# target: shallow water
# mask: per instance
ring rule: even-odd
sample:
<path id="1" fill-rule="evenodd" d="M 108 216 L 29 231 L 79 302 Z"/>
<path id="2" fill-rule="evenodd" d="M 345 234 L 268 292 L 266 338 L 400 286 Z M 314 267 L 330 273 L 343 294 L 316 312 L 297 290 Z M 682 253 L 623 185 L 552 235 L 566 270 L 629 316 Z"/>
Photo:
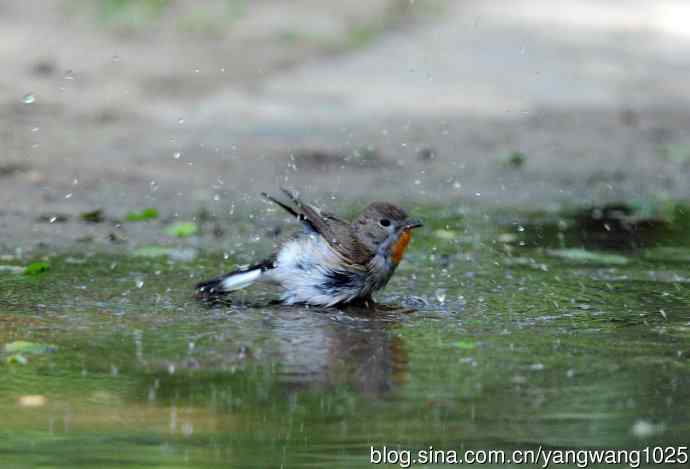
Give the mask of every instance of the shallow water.
<path id="1" fill-rule="evenodd" d="M 636 225 L 627 237 L 615 227 L 602 230 L 564 214 L 460 213 L 451 208 L 427 211 L 427 227 L 416 235 L 401 268 L 378 300 L 398 307 L 367 311 L 271 306 L 272 290 L 244 291 L 227 304 L 203 305 L 192 299 L 192 284 L 234 264 L 213 252 L 189 262 L 109 253 L 69 252 L 49 256 L 50 270 L 34 277 L 0 272 L 0 344 L 21 340 L 54 345 L 54 352 L 28 355 L 26 365 L 2 362 L 0 386 L 0 466 L 5 467 L 342 467 L 368 467 L 370 445 L 407 448 L 481 449 L 550 448 L 640 448 L 653 445 L 686 445 L 690 438 L 690 231 L 680 215 L 668 223 Z M 549 250 L 584 246 L 595 251 L 607 248 L 607 258 Z"/>

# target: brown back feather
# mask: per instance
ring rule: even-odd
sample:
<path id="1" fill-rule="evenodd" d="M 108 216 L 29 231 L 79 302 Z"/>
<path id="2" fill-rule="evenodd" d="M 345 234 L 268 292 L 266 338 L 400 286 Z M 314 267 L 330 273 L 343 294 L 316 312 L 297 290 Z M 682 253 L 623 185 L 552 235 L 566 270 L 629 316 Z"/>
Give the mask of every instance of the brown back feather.
<path id="1" fill-rule="evenodd" d="M 341 219 L 332 214 L 324 212 L 304 202 L 295 194 L 285 189 L 281 189 L 289 198 L 292 203 L 289 205 L 282 203 L 271 197 L 267 197 L 292 214 L 296 214 L 299 218 L 323 237 L 335 251 L 339 253 L 345 260 L 355 264 L 365 264 L 370 260 L 374 253 L 358 241 L 353 231 L 351 223 Z"/>

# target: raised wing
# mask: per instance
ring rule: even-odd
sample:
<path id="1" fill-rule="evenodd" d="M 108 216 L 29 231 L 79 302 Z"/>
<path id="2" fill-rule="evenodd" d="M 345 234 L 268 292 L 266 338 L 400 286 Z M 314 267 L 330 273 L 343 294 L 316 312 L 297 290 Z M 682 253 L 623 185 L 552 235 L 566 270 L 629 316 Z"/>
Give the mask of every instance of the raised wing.
<path id="1" fill-rule="evenodd" d="M 295 194 L 281 187 L 282 192 L 290 199 L 290 204 L 280 201 L 264 192 L 262 195 L 279 206 L 298 219 L 310 229 L 321 235 L 337 252 L 347 259 L 355 263 L 364 263 L 368 261 L 372 254 L 356 240 L 352 233 L 350 223 L 337 217 L 331 213 L 322 212 L 317 208 L 305 203 Z"/>

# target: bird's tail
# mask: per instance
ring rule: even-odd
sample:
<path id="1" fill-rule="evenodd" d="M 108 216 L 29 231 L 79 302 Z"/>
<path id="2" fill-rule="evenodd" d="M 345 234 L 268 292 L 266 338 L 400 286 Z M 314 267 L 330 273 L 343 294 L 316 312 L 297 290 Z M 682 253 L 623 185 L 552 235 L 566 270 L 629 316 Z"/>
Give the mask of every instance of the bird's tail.
<path id="1" fill-rule="evenodd" d="M 196 285 L 196 291 L 198 296 L 204 297 L 221 295 L 248 287 L 260 279 L 265 272 L 273 267 L 273 262 L 266 261 L 249 267 L 244 267 L 209 280 L 201 282 Z"/>

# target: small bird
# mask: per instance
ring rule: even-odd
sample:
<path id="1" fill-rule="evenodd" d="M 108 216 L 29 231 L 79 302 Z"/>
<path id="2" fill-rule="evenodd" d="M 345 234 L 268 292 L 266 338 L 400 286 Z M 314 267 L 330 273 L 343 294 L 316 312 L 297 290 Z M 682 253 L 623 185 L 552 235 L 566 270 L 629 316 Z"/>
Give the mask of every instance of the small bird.
<path id="1" fill-rule="evenodd" d="M 302 222 L 303 230 L 282 243 L 270 257 L 261 262 L 200 283 L 195 287 L 200 298 L 214 297 L 245 288 L 258 281 L 277 284 L 282 287 L 281 301 L 287 305 L 304 304 L 325 307 L 348 303 L 371 303 L 373 293 L 385 287 L 399 264 L 411 238 L 411 230 L 422 226 L 421 221 L 409 218 L 404 210 L 392 204 L 384 202 L 373 202 L 351 223 L 304 202 L 295 194 L 285 189 L 281 189 L 288 199 L 288 203 L 281 201 L 265 193 L 261 194 Z"/>

